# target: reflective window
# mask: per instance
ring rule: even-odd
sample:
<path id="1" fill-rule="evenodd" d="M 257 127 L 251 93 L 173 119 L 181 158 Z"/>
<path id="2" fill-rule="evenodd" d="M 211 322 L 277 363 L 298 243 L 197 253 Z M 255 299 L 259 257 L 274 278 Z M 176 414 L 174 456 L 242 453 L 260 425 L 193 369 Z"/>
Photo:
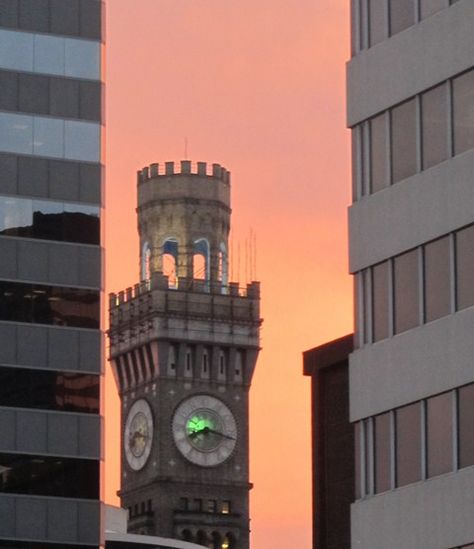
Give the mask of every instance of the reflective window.
<path id="1" fill-rule="evenodd" d="M 427 475 L 430 477 L 445 473 L 453 470 L 453 406 L 452 393 L 450 392 L 427 399 Z"/>
<path id="2" fill-rule="evenodd" d="M 446 7 L 446 0 L 420 0 L 420 12 L 421 20 L 432 15 L 438 11 Z"/>
<path id="3" fill-rule="evenodd" d="M 387 186 L 387 147 L 385 113 L 370 119 L 370 161 L 371 183 L 371 193 L 379 191 Z"/>
<path id="4" fill-rule="evenodd" d="M 42 200 L 35 200 L 4 196 L 0 196 L 0 235 L 83 243 L 99 245 L 100 241 L 100 231 L 99 208 L 95 206 Z"/>
<path id="5" fill-rule="evenodd" d="M 373 304 L 373 340 L 378 341 L 389 336 L 389 280 L 388 276 L 389 272 L 389 263 L 385 262 L 373 267 L 372 272 Z"/>
<path id="6" fill-rule="evenodd" d="M 99 461 L 83 459 L 15 454 L 8 454 L 2 453 L 0 457 L 0 493 L 24 494 L 74 498 L 99 499 Z"/>
<path id="7" fill-rule="evenodd" d="M 459 440 L 459 466 L 464 467 L 474 465 L 474 384 L 460 388 L 458 392 L 458 426 L 459 430 L 458 434 Z"/>
<path id="8" fill-rule="evenodd" d="M 422 122 L 422 147 L 423 169 L 430 167 L 445 160 L 448 155 L 448 134 L 447 85 L 443 84 L 421 95 Z"/>
<path id="9" fill-rule="evenodd" d="M 75 160 L 98 162 L 100 158 L 100 127 L 99 123 L 66 120 L 46 117 L 0 112 L 0 151 L 7 152 L 30 154 Z"/>
<path id="10" fill-rule="evenodd" d="M 419 289 L 418 266 L 418 250 L 413 250 L 394 258 L 394 311 L 395 333 L 399 333 L 419 325 Z"/>
<path id="11" fill-rule="evenodd" d="M 50 286 L 35 284 L 18 283 L 7 281 L 0 281 L 0 320 L 54 325 L 98 329 L 100 322 L 100 303 L 99 292 L 91 290 Z"/>
<path id="12" fill-rule="evenodd" d="M 369 47 L 374 45 L 382 41 L 386 38 L 385 7 L 385 3 L 381 0 L 369 0 Z"/>
<path id="13" fill-rule="evenodd" d="M 424 246 L 424 264 L 425 310 L 425 321 L 427 322 L 449 314 L 451 310 L 450 289 L 450 252 L 449 237 L 444 237 L 428 244 Z"/>
<path id="14" fill-rule="evenodd" d="M 99 413 L 100 385 L 100 379 L 98 375 L 41 370 L 18 368 L 0 367 L 0 406 L 17 407 L 89 413 Z"/>
<path id="15" fill-rule="evenodd" d="M 374 450 L 375 448 L 375 493 L 391 490 L 391 421 L 389 412 L 375 417 Z"/>
<path id="16" fill-rule="evenodd" d="M 411 405 L 400 408 L 396 412 L 396 472 L 397 486 L 401 486 L 415 482 L 421 479 L 421 426 L 420 403 L 416 403 Z"/>
<path id="17" fill-rule="evenodd" d="M 457 308 L 462 309 L 474 305 L 474 225 L 461 230 L 456 233 L 456 272 L 457 294 Z"/>
<path id="18" fill-rule="evenodd" d="M 417 169 L 417 135 L 416 112 L 416 101 L 412 99 L 392 109 L 391 114 L 391 122 L 392 152 L 391 156 L 392 160 L 392 182 L 397 182 L 406 178 L 416 173 Z"/>
<path id="19" fill-rule="evenodd" d="M 390 26 L 390 34 L 393 35 L 415 24 L 415 11 L 414 0 L 389 0 Z"/>
<path id="20" fill-rule="evenodd" d="M 85 40 L 42 34 L 38 34 L 0 29 L 0 68 L 62 76 L 100 80 L 100 42 Z"/>
<path id="21" fill-rule="evenodd" d="M 453 80 L 453 102 L 454 146 L 454 154 L 459 154 L 474 147 L 474 71 L 470 71 L 458 77 Z"/>

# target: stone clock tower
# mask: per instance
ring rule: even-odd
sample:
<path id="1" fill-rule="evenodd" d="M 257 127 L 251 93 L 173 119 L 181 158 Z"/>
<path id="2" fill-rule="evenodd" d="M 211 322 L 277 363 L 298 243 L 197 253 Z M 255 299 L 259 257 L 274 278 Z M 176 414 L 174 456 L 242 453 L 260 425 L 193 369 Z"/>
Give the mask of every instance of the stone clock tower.
<path id="1" fill-rule="evenodd" d="M 123 507 L 129 510 L 129 532 L 180 538 L 215 549 L 249 549 L 249 535 L 248 394 L 259 349 L 260 301 L 259 282 L 253 282 L 242 288 L 228 280 L 228 237 L 230 226 L 230 173 L 217 164 L 197 163 L 196 168 L 188 161 L 182 161 L 179 167 L 171 162 L 162 165 L 154 164 L 138 172 L 138 227 L 140 239 L 140 283 L 110 297 L 110 355 L 121 399 L 122 430 L 121 435 L 122 474 L 120 495 Z"/>

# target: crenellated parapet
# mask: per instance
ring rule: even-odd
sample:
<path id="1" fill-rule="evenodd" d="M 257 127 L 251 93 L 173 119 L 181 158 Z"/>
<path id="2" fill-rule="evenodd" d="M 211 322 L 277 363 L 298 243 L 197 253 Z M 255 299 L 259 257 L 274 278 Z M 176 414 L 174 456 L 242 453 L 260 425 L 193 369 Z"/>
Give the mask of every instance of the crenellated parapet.
<path id="1" fill-rule="evenodd" d="M 187 160 L 182 160 L 178 162 L 171 161 L 160 163 L 153 163 L 137 171 L 137 184 L 143 183 L 155 178 L 164 178 L 176 175 L 194 175 L 202 177 L 214 178 L 230 186 L 230 171 L 217 163 L 209 163 L 200 161 L 194 162 Z"/>

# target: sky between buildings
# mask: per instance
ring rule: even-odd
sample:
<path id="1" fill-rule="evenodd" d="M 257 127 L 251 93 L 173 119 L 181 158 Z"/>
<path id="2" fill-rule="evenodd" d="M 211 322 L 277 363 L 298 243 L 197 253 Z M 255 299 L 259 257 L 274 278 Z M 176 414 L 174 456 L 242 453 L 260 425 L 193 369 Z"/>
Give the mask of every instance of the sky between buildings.
<path id="1" fill-rule="evenodd" d="M 251 230 L 257 237 L 257 278 L 262 281 L 262 349 L 251 392 L 251 480 L 255 486 L 251 493 L 252 549 L 310 548 L 311 533 L 310 379 L 303 378 L 301 352 L 352 331 L 352 282 L 347 273 L 347 233 L 346 208 L 350 201 L 350 136 L 345 127 L 345 63 L 349 56 L 349 2 L 345 0 L 109 0 L 107 7 L 107 91 L 106 292 L 118 291 L 138 281 L 138 242 L 136 226 L 136 170 L 155 162 L 184 159 L 186 138 L 188 159 L 220 163 L 232 172 L 232 215 L 234 256 L 241 242 L 240 277 L 234 257 L 233 276 L 245 283 L 245 241 Z M 107 366 L 106 387 L 106 501 L 118 504 L 116 493 L 119 486 L 119 416 L 118 399 L 112 376 Z"/>

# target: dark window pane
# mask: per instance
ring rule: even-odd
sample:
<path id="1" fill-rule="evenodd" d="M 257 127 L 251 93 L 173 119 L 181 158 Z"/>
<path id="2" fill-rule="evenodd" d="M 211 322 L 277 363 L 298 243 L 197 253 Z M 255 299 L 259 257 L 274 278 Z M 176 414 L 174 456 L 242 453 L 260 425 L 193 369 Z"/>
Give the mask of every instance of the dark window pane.
<path id="1" fill-rule="evenodd" d="M 364 339 L 364 343 L 369 343 L 369 336 L 370 332 L 369 328 L 370 318 L 370 304 L 369 299 L 370 295 L 369 288 L 369 276 L 370 272 L 367 268 L 366 270 L 362 271 L 363 291 L 363 304 L 362 306 Z"/>
<path id="2" fill-rule="evenodd" d="M 42 200 L 35 200 L 12 197 L 0 197 L 0 235 L 4 235 L 91 244 L 100 244 L 100 230 L 99 207 L 85 205 Z"/>
<path id="3" fill-rule="evenodd" d="M 99 413 L 100 388 L 99 383 L 100 379 L 97 375 L 50 371 L 19 368 L 0 367 L 0 406 L 4 406 L 45 409 L 89 413 Z"/>
<path id="4" fill-rule="evenodd" d="M 0 493 L 26 494 L 44 496 L 52 496 L 74 498 L 99 499 L 99 460 L 76 459 L 60 457 L 40 456 L 16 454 L 0 454 Z"/>
<path id="5" fill-rule="evenodd" d="M 355 473 L 355 499 L 357 500 L 362 497 L 361 482 L 361 463 L 360 456 L 361 446 L 360 442 L 361 432 L 361 422 L 356 422 L 354 425 L 354 437 L 355 435 L 354 443 L 355 461 L 354 459 Z"/>
<path id="6" fill-rule="evenodd" d="M 448 6 L 447 5 L 446 0 L 420 0 L 420 10 L 421 20 L 427 17 Z"/>
<path id="7" fill-rule="evenodd" d="M 418 265 L 418 251 L 414 250 L 396 257 L 394 261 L 394 303 L 395 333 L 399 333 L 419 325 L 419 288 Z"/>
<path id="8" fill-rule="evenodd" d="M 421 431 L 420 402 L 400 408 L 396 412 L 396 470 L 397 486 L 401 486 L 421 480 Z"/>
<path id="9" fill-rule="evenodd" d="M 421 95 L 422 111 L 422 140 L 423 162 L 423 170 L 443 161 L 447 158 L 448 149 L 447 138 L 447 85 L 443 84 Z"/>
<path id="10" fill-rule="evenodd" d="M 388 337 L 389 307 L 388 269 L 389 267 L 389 262 L 385 262 L 373 267 L 372 271 L 373 297 L 373 340 L 378 341 Z"/>
<path id="11" fill-rule="evenodd" d="M 414 0 L 389 0 L 390 12 L 390 34 L 392 35 L 397 33 L 414 24 L 415 22 L 415 15 Z"/>
<path id="12" fill-rule="evenodd" d="M 451 471 L 453 470 L 453 448 L 452 444 L 453 436 L 452 427 L 453 423 L 452 418 L 452 393 L 447 393 L 427 399 L 427 458 L 428 476 L 430 477 Z"/>
<path id="13" fill-rule="evenodd" d="M 88 328 L 98 329 L 100 322 L 100 295 L 98 291 L 50 286 L 35 284 L 27 284 L 4 281 L 0 281 L 0 320 Z"/>
<path id="14" fill-rule="evenodd" d="M 425 321 L 428 322 L 446 315 L 450 314 L 450 262 L 449 239 L 450 238 L 446 237 L 430 243 L 424 247 L 425 287 Z"/>
<path id="15" fill-rule="evenodd" d="M 474 72 L 472 70 L 453 80 L 453 96 L 454 140 L 454 153 L 459 154 L 474 147 Z"/>
<path id="16" fill-rule="evenodd" d="M 462 309 L 474 305 L 474 224 L 456 233 L 456 273 L 457 295 L 457 309 Z"/>
<path id="17" fill-rule="evenodd" d="M 390 490 L 391 486 L 391 463 L 390 440 L 390 413 L 386 413 L 375 417 L 375 492 L 377 493 Z"/>
<path id="18" fill-rule="evenodd" d="M 0 548 L 3 549 L 102 549 L 98 546 L 84 545 L 77 545 L 69 544 L 61 546 L 55 543 L 34 542 L 30 542 L 9 540 L 0 540 Z M 109 542 L 107 542 L 107 546 L 109 546 Z"/>
<path id="19" fill-rule="evenodd" d="M 459 407 L 459 459 L 460 467 L 464 467 L 474 465 L 474 385 L 472 384 L 459 389 Z"/>
<path id="20" fill-rule="evenodd" d="M 380 0 L 369 0 L 369 46 L 372 46 L 384 40 L 386 36 L 385 27 L 385 3 Z"/>
<path id="21" fill-rule="evenodd" d="M 386 136 L 386 130 L 385 113 L 370 119 L 370 159 L 371 181 L 371 192 L 373 193 L 379 191 L 387 186 L 387 159 Z"/>
<path id="22" fill-rule="evenodd" d="M 416 105 L 415 100 L 410 100 L 392 109 L 391 114 L 392 155 L 392 182 L 396 182 L 404 179 L 416 173 L 417 169 L 417 148 L 416 125 Z"/>

